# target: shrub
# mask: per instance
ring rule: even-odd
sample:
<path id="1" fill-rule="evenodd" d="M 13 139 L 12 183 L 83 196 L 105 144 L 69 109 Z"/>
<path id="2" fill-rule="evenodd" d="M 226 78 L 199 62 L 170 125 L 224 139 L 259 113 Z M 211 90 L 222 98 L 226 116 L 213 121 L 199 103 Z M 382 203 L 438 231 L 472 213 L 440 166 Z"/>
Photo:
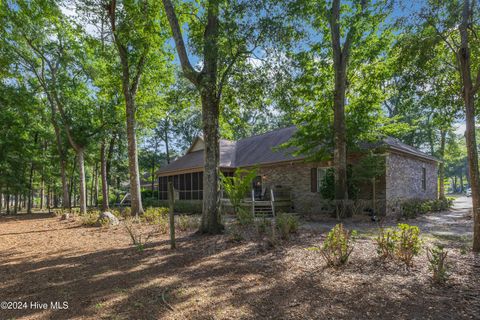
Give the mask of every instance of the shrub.
<path id="1" fill-rule="evenodd" d="M 80 216 L 82 226 L 87 226 L 89 227 L 98 226 L 98 222 L 101 226 L 103 226 L 109 223 L 107 222 L 109 221 L 99 220 L 100 212 L 96 210 L 92 210 L 88 211 L 84 214 Z"/>
<path id="2" fill-rule="evenodd" d="M 125 209 L 124 207 L 122 211 L 121 209 L 121 214 L 125 217 L 131 217 L 131 208 L 129 207 L 125 207 Z"/>
<path id="3" fill-rule="evenodd" d="M 377 246 L 377 252 L 382 259 L 393 258 L 395 252 L 397 232 L 391 228 L 385 229 L 381 228 L 379 235 L 375 239 Z"/>
<path id="4" fill-rule="evenodd" d="M 242 208 L 241 207 L 241 203 L 251 188 L 253 180 L 257 175 L 257 169 L 250 170 L 242 169 L 237 169 L 232 176 L 226 176 L 220 173 L 220 179 L 222 187 L 228 197 L 233 208 L 234 212 L 238 217 Z"/>
<path id="5" fill-rule="evenodd" d="M 298 229 L 299 225 L 299 222 L 297 217 L 291 214 L 285 213 L 281 213 L 276 219 L 276 226 L 279 232 L 281 238 L 286 239 L 288 239 L 291 233 L 296 233 Z"/>
<path id="6" fill-rule="evenodd" d="M 433 282 L 441 284 L 445 283 L 448 278 L 447 264 L 446 260 L 448 252 L 443 250 L 445 249 L 441 246 L 436 246 L 433 248 L 426 248 L 427 254 L 427 258 L 429 262 L 429 268 L 432 273 L 432 278 Z"/>
<path id="7" fill-rule="evenodd" d="M 404 262 L 407 267 L 412 266 L 412 261 L 414 256 L 418 255 L 420 250 L 421 242 L 419 235 L 421 230 L 416 226 L 411 226 L 407 224 L 398 224 L 398 229 L 396 233 L 396 244 L 395 255 L 400 261 Z"/>
<path id="8" fill-rule="evenodd" d="M 327 265 L 332 266 L 337 266 L 345 264 L 348 260 L 350 255 L 353 250 L 355 241 L 356 232 L 355 230 L 351 231 L 351 232 L 344 228 L 343 224 L 337 224 L 328 234 L 323 244 L 323 246 L 320 252 L 326 261 Z"/>
<path id="9" fill-rule="evenodd" d="M 238 223 L 243 226 L 251 225 L 253 223 L 254 219 L 252 212 L 241 207 L 239 207 L 236 212 L 236 215 Z"/>
<path id="10" fill-rule="evenodd" d="M 195 229 L 199 228 L 200 224 L 200 219 L 196 216 L 195 216 L 182 215 L 178 216 L 175 222 L 176 222 L 176 228 L 182 231 L 194 230 Z"/>
<path id="11" fill-rule="evenodd" d="M 430 212 L 436 212 L 448 210 L 453 204 L 453 198 L 445 198 L 443 199 L 429 200 L 413 199 L 405 201 L 401 204 L 402 213 L 404 217 L 408 219 L 411 218 L 415 218 L 419 214 L 424 214 Z"/>
<path id="12" fill-rule="evenodd" d="M 156 208 L 149 207 L 144 213 L 141 218 L 141 220 L 150 224 L 157 224 L 161 222 L 166 218 L 168 218 L 168 214 L 169 210 L 170 209 L 162 207 Z"/>

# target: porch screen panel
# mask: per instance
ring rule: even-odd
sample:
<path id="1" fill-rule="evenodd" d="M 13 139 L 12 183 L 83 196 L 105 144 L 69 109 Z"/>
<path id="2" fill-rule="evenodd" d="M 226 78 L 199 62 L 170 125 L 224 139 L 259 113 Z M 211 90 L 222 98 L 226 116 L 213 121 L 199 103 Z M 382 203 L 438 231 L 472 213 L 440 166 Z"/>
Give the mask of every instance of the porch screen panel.
<path id="1" fill-rule="evenodd" d="M 203 200 L 203 172 L 196 172 L 190 173 L 177 175 L 166 177 L 159 177 L 159 200 L 168 200 L 168 181 L 172 181 L 174 189 L 178 192 L 179 198 L 181 200 Z"/>

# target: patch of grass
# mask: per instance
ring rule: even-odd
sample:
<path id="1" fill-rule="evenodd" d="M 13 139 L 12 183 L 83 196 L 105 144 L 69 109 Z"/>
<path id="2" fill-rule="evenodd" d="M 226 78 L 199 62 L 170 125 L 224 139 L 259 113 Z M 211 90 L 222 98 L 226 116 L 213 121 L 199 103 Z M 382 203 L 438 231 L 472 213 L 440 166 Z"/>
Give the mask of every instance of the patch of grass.
<path id="1" fill-rule="evenodd" d="M 181 231 L 185 231 L 194 230 L 198 229 L 200 226 L 200 219 L 198 216 L 186 215 L 181 215 L 176 218 L 175 223 L 177 229 Z"/>

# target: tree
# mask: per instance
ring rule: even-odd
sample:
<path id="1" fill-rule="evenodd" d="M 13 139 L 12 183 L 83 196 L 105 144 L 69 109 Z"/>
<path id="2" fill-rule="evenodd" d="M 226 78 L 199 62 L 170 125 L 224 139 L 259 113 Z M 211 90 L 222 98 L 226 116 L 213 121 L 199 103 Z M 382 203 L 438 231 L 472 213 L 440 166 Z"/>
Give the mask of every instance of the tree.
<path id="1" fill-rule="evenodd" d="M 119 7 L 116 0 L 111 0 L 106 7 L 113 39 L 117 49 L 122 71 L 122 86 L 125 103 L 129 165 L 130 190 L 132 213 L 136 215 L 144 213 L 141 196 L 136 130 L 137 126 L 136 114 L 138 110 L 136 98 L 142 75 L 147 67 L 154 67 L 151 62 L 157 62 L 158 72 L 165 69 L 162 51 L 166 35 L 156 23 L 162 20 L 159 16 L 159 9 L 155 1 L 144 0 L 139 2 L 123 1 Z"/>
<path id="2" fill-rule="evenodd" d="M 472 192 L 472 201 L 474 220 L 474 228 L 473 251 L 480 252 L 480 186 L 478 162 L 478 154 L 475 129 L 475 118 L 476 114 L 475 103 L 475 98 L 480 89 L 480 65 L 471 52 L 477 53 L 480 46 L 480 39 L 476 36 L 479 30 L 478 17 L 480 13 L 476 1 L 464 0 L 441 1 L 431 0 L 427 8 L 420 14 L 427 24 L 435 31 L 438 41 L 443 42 L 445 49 L 450 51 L 456 62 L 454 69 L 460 77 L 461 91 L 461 96 L 464 106 L 466 125 L 465 135 L 467 148 L 469 171 L 470 184 Z"/>
<path id="3" fill-rule="evenodd" d="M 205 144 L 204 155 L 203 208 L 202 223 L 199 231 L 203 233 L 215 234 L 224 230 L 219 218 L 219 124 L 221 100 L 223 89 L 233 71 L 239 62 L 243 61 L 259 50 L 259 45 L 265 43 L 267 39 L 281 38 L 286 35 L 282 32 L 281 23 L 281 12 L 276 11 L 275 2 L 264 1 L 226 1 L 210 0 L 199 4 L 199 8 L 187 1 L 181 4 L 188 11 L 192 13 L 185 22 L 188 26 L 190 43 L 194 54 L 200 56 L 201 66 L 197 68 L 193 66 L 189 57 L 180 25 L 185 21 L 180 21 L 171 0 L 161 0 L 169 23 L 184 76 L 196 87 L 200 96 L 202 108 L 202 123 L 203 137 Z M 257 15 L 261 11 L 270 13 L 267 15 Z"/>
<path id="4" fill-rule="evenodd" d="M 380 139 L 387 135 L 395 134 L 406 129 L 406 126 L 397 124 L 395 119 L 387 119 L 382 105 L 387 95 L 380 90 L 379 84 L 387 81 L 391 75 L 388 67 L 393 40 L 392 25 L 386 21 L 392 7 L 390 1 L 360 1 L 346 4 L 339 0 L 327 1 L 307 1 L 297 0 L 289 7 L 291 14 L 305 24 L 305 33 L 310 41 L 302 50 L 290 53 L 292 63 L 298 67 L 291 73 L 294 77 L 292 88 L 293 94 L 286 112 L 291 114 L 299 128 L 294 138 L 288 145 L 297 147 L 297 152 L 316 160 L 333 159 L 335 187 L 335 200 L 348 200 L 347 153 L 354 151 L 359 142 Z M 312 29 L 317 36 L 311 40 Z"/>

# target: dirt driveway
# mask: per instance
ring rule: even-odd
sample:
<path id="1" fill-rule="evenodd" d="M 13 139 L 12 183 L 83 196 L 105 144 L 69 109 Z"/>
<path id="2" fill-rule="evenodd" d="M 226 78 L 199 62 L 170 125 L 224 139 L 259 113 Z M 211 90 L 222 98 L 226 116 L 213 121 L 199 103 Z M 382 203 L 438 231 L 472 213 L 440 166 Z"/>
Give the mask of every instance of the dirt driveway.
<path id="1" fill-rule="evenodd" d="M 418 226 L 424 235 L 442 242 L 451 240 L 449 244 L 453 244 L 463 246 L 471 242 L 473 235 L 473 222 L 471 212 L 472 205 L 470 197 L 459 197 L 454 200 L 453 208 L 450 211 L 425 214 L 405 222 L 409 224 Z M 376 222 L 372 222 L 369 217 L 362 217 L 358 219 L 351 219 L 343 222 L 346 227 L 351 230 L 354 229 L 361 233 L 366 235 L 374 233 L 380 225 Z M 325 232 L 330 229 L 339 222 L 332 218 L 326 218 L 321 221 L 309 222 L 305 224 L 305 228 L 312 230 L 318 230 Z M 389 221 L 382 224 L 384 226 L 394 226 L 398 223 L 395 221 Z"/>

